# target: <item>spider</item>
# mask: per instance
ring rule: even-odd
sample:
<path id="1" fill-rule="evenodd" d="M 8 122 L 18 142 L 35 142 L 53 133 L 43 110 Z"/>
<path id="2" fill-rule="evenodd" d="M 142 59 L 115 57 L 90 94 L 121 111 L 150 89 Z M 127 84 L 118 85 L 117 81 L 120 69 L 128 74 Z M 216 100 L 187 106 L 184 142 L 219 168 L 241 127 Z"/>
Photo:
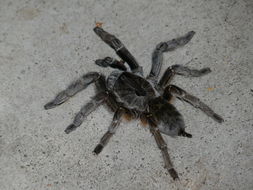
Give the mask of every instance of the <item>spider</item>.
<path id="1" fill-rule="evenodd" d="M 191 40 L 195 33 L 193 30 L 180 37 L 164 42 L 159 43 L 155 48 L 152 54 L 152 65 L 150 73 L 144 78 L 143 70 L 134 57 L 117 37 L 105 31 L 100 24 L 94 28 L 94 32 L 107 44 L 111 47 L 122 60 L 118 60 L 110 57 L 106 57 L 95 61 L 98 66 L 105 67 L 111 67 L 115 69 L 107 78 L 102 74 L 98 72 L 90 72 L 84 75 L 79 79 L 68 86 L 66 90 L 61 91 L 53 100 L 43 107 L 47 110 L 53 108 L 65 102 L 71 97 L 85 88 L 92 83 L 95 83 L 96 89 L 96 95 L 85 105 L 81 109 L 74 118 L 73 123 L 68 126 L 64 132 L 68 134 L 80 126 L 87 116 L 102 104 L 107 104 L 114 113 L 112 121 L 107 131 L 102 137 L 94 150 L 94 154 L 99 154 L 108 143 L 110 139 L 115 133 L 124 116 L 131 119 L 140 119 L 143 124 L 147 124 L 163 156 L 165 167 L 170 175 L 175 180 L 180 179 L 173 165 L 167 150 L 167 145 L 160 133 L 174 137 L 181 136 L 190 138 L 193 136 L 185 131 L 186 127 L 182 116 L 176 108 L 170 103 L 173 97 L 177 98 L 188 103 L 204 112 L 208 116 L 221 124 L 224 120 L 209 107 L 198 98 L 190 94 L 184 90 L 170 83 L 175 75 L 181 75 L 187 77 L 200 77 L 211 72 L 210 68 L 203 68 L 199 70 L 189 68 L 182 65 L 173 65 L 167 68 L 159 81 L 158 77 L 161 69 L 164 52 L 172 51 L 187 44 Z M 130 66 L 126 67 L 125 63 Z"/>

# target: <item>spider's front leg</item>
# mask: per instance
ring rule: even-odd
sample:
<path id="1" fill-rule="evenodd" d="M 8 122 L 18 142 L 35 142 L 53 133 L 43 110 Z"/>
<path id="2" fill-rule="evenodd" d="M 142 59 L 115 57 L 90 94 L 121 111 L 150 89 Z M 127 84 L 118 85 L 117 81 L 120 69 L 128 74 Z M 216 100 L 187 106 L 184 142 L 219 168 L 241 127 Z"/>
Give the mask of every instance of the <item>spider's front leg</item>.
<path id="1" fill-rule="evenodd" d="M 157 45 L 152 54 L 152 67 L 150 73 L 147 78 L 153 80 L 151 81 L 156 81 L 161 69 L 162 64 L 163 60 L 163 53 L 166 52 L 172 51 L 176 49 L 185 45 L 191 40 L 195 33 L 194 31 L 191 31 L 189 32 L 183 36 L 171 40 L 166 42 L 162 42 Z"/>
<path id="2" fill-rule="evenodd" d="M 141 74 L 141 75 L 143 74 L 142 67 L 140 67 L 133 55 L 132 55 L 120 40 L 113 35 L 102 29 L 101 27 L 97 26 L 94 28 L 94 32 L 107 44 L 113 49 L 114 49 L 117 55 L 128 64 L 133 72 L 136 72 Z"/>
<path id="3" fill-rule="evenodd" d="M 173 165 L 169 155 L 168 152 L 167 144 L 165 142 L 154 119 L 151 114 L 150 115 L 146 115 L 146 120 L 148 123 L 150 127 L 150 131 L 153 135 L 158 146 L 162 153 L 165 165 L 164 167 L 167 169 L 171 177 L 175 180 L 179 179 L 178 175 L 176 171 L 173 167 Z"/>
<path id="4" fill-rule="evenodd" d="M 95 148 L 93 152 L 96 154 L 99 154 L 107 144 L 112 136 L 115 134 L 116 130 L 118 127 L 121 121 L 122 117 L 125 112 L 125 110 L 123 108 L 119 107 L 116 111 L 114 115 L 113 119 L 109 127 L 107 132 L 104 134 L 99 143 Z"/>
<path id="5" fill-rule="evenodd" d="M 62 91 L 56 96 L 54 100 L 46 104 L 44 107 L 46 110 L 51 109 L 67 101 L 68 99 L 76 94 L 82 90 L 86 88 L 92 83 L 96 81 L 100 78 L 101 75 L 97 72 L 89 72 L 79 79 L 71 84 L 71 85 L 67 87 L 67 89 Z"/>
<path id="6" fill-rule="evenodd" d="M 118 69 L 124 71 L 128 70 L 127 69 L 125 65 L 124 66 L 124 61 L 119 61 L 110 57 L 106 57 L 103 59 L 99 59 L 94 62 L 99 66 L 104 67 L 108 67 L 108 66 L 112 68 Z"/>
<path id="7" fill-rule="evenodd" d="M 224 120 L 221 116 L 217 114 L 208 106 L 204 103 L 198 98 L 188 93 L 182 89 L 174 85 L 170 85 L 165 88 L 164 92 L 167 93 L 167 92 L 175 96 L 181 100 L 183 100 L 189 103 L 195 107 L 201 110 L 207 115 L 219 123 L 222 123 Z"/>

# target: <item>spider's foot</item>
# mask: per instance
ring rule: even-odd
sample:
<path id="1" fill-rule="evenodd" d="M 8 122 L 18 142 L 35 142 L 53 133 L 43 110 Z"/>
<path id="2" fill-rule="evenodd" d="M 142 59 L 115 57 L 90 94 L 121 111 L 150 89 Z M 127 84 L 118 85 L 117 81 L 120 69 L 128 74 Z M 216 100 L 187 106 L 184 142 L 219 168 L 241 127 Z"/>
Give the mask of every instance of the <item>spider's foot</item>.
<path id="1" fill-rule="evenodd" d="M 208 67 L 201 69 L 200 71 L 202 75 L 205 75 L 210 73 L 211 71 L 212 70 Z"/>
<path id="2" fill-rule="evenodd" d="M 196 33 L 195 31 L 191 31 L 187 33 L 185 37 L 187 40 L 188 41 L 190 41 L 192 38 Z"/>
<path id="3" fill-rule="evenodd" d="M 103 67 L 107 67 L 111 65 L 109 64 L 112 64 L 114 60 L 114 59 L 110 57 L 106 57 L 103 59 L 99 59 L 95 61 L 95 65 L 96 63 L 97 65 Z"/>
<path id="4" fill-rule="evenodd" d="M 103 150 L 104 146 L 100 144 L 98 144 L 95 148 L 93 152 L 97 155 Z"/>
<path id="5" fill-rule="evenodd" d="M 168 171 L 170 175 L 173 179 L 174 180 L 179 180 L 178 174 L 177 173 L 174 168 L 169 169 Z"/>
<path id="6" fill-rule="evenodd" d="M 44 106 L 45 111 L 46 110 L 51 109 L 57 106 L 57 105 L 53 103 L 55 102 L 50 102 L 48 103 Z"/>
<path id="7" fill-rule="evenodd" d="M 220 116 L 218 114 L 214 114 L 213 117 L 213 119 L 219 123 L 225 122 L 224 121 L 224 119 Z"/>
<path id="8" fill-rule="evenodd" d="M 95 33 L 103 39 L 104 39 L 107 33 L 107 32 L 104 31 L 101 27 L 97 26 L 93 29 Z"/>
<path id="9" fill-rule="evenodd" d="M 76 126 L 73 124 L 69 125 L 65 130 L 65 133 L 68 134 L 76 129 L 78 126 Z"/>

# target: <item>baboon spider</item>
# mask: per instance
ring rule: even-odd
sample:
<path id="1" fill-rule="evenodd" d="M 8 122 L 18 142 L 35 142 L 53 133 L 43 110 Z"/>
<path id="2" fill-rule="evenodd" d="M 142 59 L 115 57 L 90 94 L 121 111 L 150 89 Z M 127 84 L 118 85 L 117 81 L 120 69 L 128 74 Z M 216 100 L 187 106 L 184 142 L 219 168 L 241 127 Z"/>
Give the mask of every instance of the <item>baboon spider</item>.
<path id="1" fill-rule="evenodd" d="M 116 69 L 106 78 L 103 74 L 96 72 L 90 72 L 84 75 L 78 80 L 73 83 L 57 95 L 54 100 L 48 103 L 43 107 L 47 110 L 53 108 L 63 103 L 92 83 L 96 84 L 96 95 L 85 105 L 81 109 L 75 117 L 73 123 L 68 126 L 64 131 L 68 134 L 80 126 L 86 117 L 99 106 L 105 103 L 111 108 L 114 113 L 113 119 L 107 131 L 103 136 L 93 152 L 98 155 L 103 149 L 116 131 L 121 121 L 123 115 L 135 119 L 139 118 L 144 123 L 149 124 L 149 129 L 154 137 L 158 147 L 161 151 L 164 160 L 165 166 L 171 176 L 174 180 L 179 179 L 177 172 L 174 168 L 167 150 L 167 145 L 162 137 L 161 133 L 171 136 L 181 136 L 190 138 L 193 136 L 185 131 L 186 127 L 182 116 L 174 106 L 169 101 L 174 97 L 186 102 L 199 109 L 219 123 L 223 122 L 223 119 L 204 103 L 201 100 L 178 87 L 170 84 L 171 81 L 175 75 L 181 75 L 187 77 L 200 77 L 211 72 L 210 68 L 205 68 L 198 70 L 189 68 L 182 65 L 173 65 L 167 68 L 159 81 L 158 78 L 162 64 L 163 53 L 172 51 L 186 44 L 191 40 L 195 33 L 193 30 L 183 36 L 166 42 L 159 43 L 155 48 L 152 55 L 152 65 L 151 70 L 148 76 L 144 77 L 142 68 L 133 56 L 118 38 L 102 29 L 102 27 L 98 25 L 94 28 L 94 32 L 107 44 L 111 47 L 122 60 L 120 61 L 111 57 L 107 57 L 94 61 L 98 66 L 105 67 L 111 67 Z M 124 63 L 128 64 L 129 68 L 126 67 Z"/>

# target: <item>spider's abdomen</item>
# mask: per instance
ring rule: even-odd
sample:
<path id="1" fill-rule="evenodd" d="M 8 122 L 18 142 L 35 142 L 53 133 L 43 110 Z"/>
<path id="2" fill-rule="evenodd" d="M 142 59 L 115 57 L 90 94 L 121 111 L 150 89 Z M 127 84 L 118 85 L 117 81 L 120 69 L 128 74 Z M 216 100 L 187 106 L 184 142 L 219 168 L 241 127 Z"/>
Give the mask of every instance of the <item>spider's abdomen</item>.
<path id="1" fill-rule="evenodd" d="M 151 100 L 150 103 L 150 111 L 154 116 L 158 123 L 159 124 L 158 127 L 160 131 L 161 132 L 167 135 L 174 136 L 175 136 L 179 135 L 182 130 L 184 131 L 185 127 L 185 124 L 182 116 L 174 106 L 166 101 L 166 100 L 160 97 Z"/>
<path id="2" fill-rule="evenodd" d="M 115 94 L 117 98 L 117 101 L 123 103 L 127 108 L 132 109 L 136 109 L 140 111 L 144 111 L 147 108 L 149 100 L 155 97 L 155 91 L 151 84 L 148 81 L 141 77 L 132 73 L 126 72 L 122 72 L 116 79 L 112 89 Z"/>

